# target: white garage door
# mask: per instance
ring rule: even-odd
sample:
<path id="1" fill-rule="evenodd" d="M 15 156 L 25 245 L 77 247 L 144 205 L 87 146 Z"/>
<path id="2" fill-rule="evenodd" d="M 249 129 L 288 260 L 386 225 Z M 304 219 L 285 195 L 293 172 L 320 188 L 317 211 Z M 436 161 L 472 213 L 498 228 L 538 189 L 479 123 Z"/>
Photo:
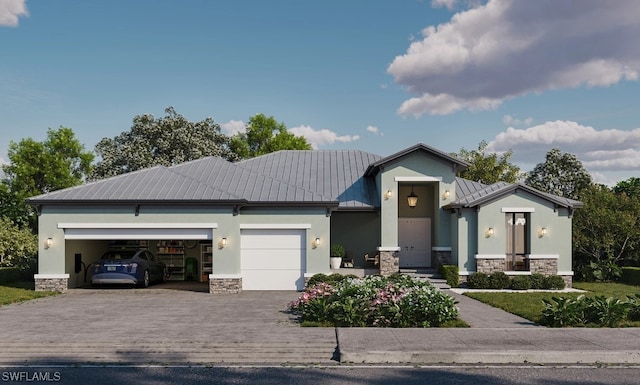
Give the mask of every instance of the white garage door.
<path id="1" fill-rule="evenodd" d="M 241 234 L 241 262 L 242 290 L 302 290 L 304 286 L 304 277 L 306 253 L 305 235 L 307 231 L 298 229 L 242 229 Z"/>

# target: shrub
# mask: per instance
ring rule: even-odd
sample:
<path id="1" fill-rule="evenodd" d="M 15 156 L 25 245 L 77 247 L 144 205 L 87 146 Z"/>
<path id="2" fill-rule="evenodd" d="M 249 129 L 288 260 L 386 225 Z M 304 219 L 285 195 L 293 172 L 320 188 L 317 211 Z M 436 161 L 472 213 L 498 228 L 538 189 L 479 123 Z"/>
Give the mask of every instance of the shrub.
<path id="1" fill-rule="evenodd" d="M 517 275 L 519 276 L 515 276 L 511 279 L 511 283 L 510 288 L 514 290 L 527 290 L 531 288 L 531 280 L 530 276 L 524 275 Z"/>
<path id="2" fill-rule="evenodd" d="M 356 276 L 351 274 L 347 275 L 343 275 L 338 273 L 335 273 L 328 275 L 321 273 L 317 273 L 310 278 L 307 283 L 307 287 L 313 287 L 319 283 L 323 283 L 334 284 L 342 281 L 346 279 L 350 279 L 357 278 Z"/>
<path id="3" fill-rule="evenodd" d="M 587 323 L 592 323 L 600 326 L 617 327 L 624 321 L 627 316 L 630 306 L 629 302 L 625 302 L 613 297 L 597 296 L 595 297 L 587 297 L 585 300 L 586 304 L 585 313 Z"/>
<path id="4" fill-rule="evenodd" d="M 628 301 L 630 304 L 630 306 L 628 314 L 628 319 L 631 321 L 640 321 L 640 294 L 636 294 L 635 297 L 628 296 Z"/>
<path id="5" fill-rule="evenodd" d="M 458 266 L 454 265 L 440 265 L 438 268 L 438 272 L 446 281 L 449 286 L 454 287 L 459 287 L 459 270 Z"/>
<path id="6" fill-rule="evenodd" d="M 307 287 L 312 287 L 319 283 L 323 282 L 327 282 L 328 276 L 328 275 L 321 273 L 317 273 L 310 277 L 307 283 Z"/>
<path id="7" fill-rule="evenodd" d="M 539 273 L 534 273 L 530 275 L 531 287 L 531 289 L 545 289 L 545 277 L 543 274 Z"/>
<path id="8" fill-rule="evenodd" d="M 467 283 L 470 288 L 477 289 L 486 289 L 490 288 L 490 284 L 489 277 L 486 273 L 481 272 L 477 272 L 468 276 Z"/>
<path id="9" fill-rule="evenodd" d="M 490 287 L 494 289 L 504 289 L 509 288 L 511 283 L 511 280 L 507 274 L 503 272 L 495 272 L 490 275 L 489 279 L 490 283 Z"/>
<path id="10" fill-rule="evenodd" d="M 585 313 L 586 304 L 584 300 L 584 294 L 574 299 L 567 297 L 552 297 L 552 300 L 543 299 L 545 307 L 542 313 L 542 324 L 553 327 L 574 326 L 586 324 Z"/>
<path id="11" fill-rule="evenodd" d="M 633 285 L 640 285 L 640 267 L 622 267 L 622 272 L 621 281 L 628 284 Z"/>
<path id="12" fill-rule="evenodd" d="M 542 313 L 543 324 L 554 327 L 573 326 L 595 326 L 618 327 L 627 319 L 634 321 L 640 314 L 636 313 L 638 304 L 636 299 L 640 299 L 640 294 L 635 297 L 628 297 L 628 301 L 623 301 L 614 297 L 597 296 L 593 297 L 587 297 L 581 295 L 575 299 L 562 297 L 554 297 L 550 300 L 543 299 L 545 307 Z"/>
<path id="13" fill-rule="evenodd" d="M 544 288 L 547 289 L 561 290 L 565 288 L 565 282 L 563 278 L 561 276 L 557 275 L 550 275 L 545 277 L 544 282 Z"/>

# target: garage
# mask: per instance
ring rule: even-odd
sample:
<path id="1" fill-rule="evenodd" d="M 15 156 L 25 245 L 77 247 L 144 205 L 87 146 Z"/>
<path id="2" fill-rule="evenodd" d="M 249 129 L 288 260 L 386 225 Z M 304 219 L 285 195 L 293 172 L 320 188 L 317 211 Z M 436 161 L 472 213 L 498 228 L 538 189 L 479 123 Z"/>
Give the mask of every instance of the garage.
<path id="1" fill-rule="evenodd" d="M 304 278 L 306 254 L 306 230 L 302 229 L 241 229 L 241 264 L 242 290 L 302 290 L 304 286 Z"/>

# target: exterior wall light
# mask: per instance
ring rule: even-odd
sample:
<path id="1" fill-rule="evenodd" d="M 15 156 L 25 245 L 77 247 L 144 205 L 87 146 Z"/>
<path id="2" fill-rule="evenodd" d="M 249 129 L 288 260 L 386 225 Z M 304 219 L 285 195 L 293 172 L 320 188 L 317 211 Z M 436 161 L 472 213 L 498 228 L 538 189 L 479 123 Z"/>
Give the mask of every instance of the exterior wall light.
<path id="1" fill-rule="evenodd" d="M 228 238 L 225 237 L 221 238 L 218 244 L 219 249 L 221 249 L 227 246 L 227 239 Z"/>
<path id="2" fill-rule="evenodd" d="M 45 249 L 49 249 L 53 244 L 53 239 L 51 238 L 47 238 L 44 243 L 44 247 Z"/>
<path id="3" fill-rule="evenodd" d="M 312 246 L 314 249 L 318 247 L 320 244 L 320 239 L 321 238 L 317 237 L 312 241 Z"/>
<path id="4" fill-rule="evenodd" d="M 538 234 L 540 238 L 544 237 L 547 233 L 547 229 L 545 227 L 541 227 L 538 233 Z"/>
<path id="5" fill-rule="evenodd" d="M 418 196 L 414 193 L 413 189 L 413 185 L 412 188 L 412 190 L 410 194 L 407 196 L 408 206 L 411 208 L 415 208 L 417 204 L 418 198 Z"/>
<path id="6" fill-rule="evenodd" d="M 450 190 L 445 190 L 442 195 L 443 197 L 443 199 L 448 199 L 450 196 L 451 195 Z"/>
<path id="7" fill-rule="evenodd" d="M 486 235 L 487 238 L 490 237 L 494 236 L 495 233 L 494 228 L 490 227 L 486 230 L 485 236 Z"/>
<path id="8" fill-rule="evenodd" d="M 393 193 L 391 189 L 387 190 L 384 194 L 385 201 L 386 200 L 391 199 L 393 197 Z"/>

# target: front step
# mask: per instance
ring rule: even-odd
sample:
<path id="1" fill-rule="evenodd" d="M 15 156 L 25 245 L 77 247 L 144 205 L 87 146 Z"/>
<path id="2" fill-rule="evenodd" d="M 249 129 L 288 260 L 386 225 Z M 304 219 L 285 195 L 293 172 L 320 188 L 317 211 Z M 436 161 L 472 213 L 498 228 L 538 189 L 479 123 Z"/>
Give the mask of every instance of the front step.
<path id="1" fill-rule="evenodd" d="M 439 289 L 448 289 L 452 288 L 446 283 L 446 280 L 441 277 L 435 269 L 429 268 L 404 268 L 400 269 L 400 273 L 404 274 L 420 279 L 425 279 L 429 281 L 432 285 Z"/>

